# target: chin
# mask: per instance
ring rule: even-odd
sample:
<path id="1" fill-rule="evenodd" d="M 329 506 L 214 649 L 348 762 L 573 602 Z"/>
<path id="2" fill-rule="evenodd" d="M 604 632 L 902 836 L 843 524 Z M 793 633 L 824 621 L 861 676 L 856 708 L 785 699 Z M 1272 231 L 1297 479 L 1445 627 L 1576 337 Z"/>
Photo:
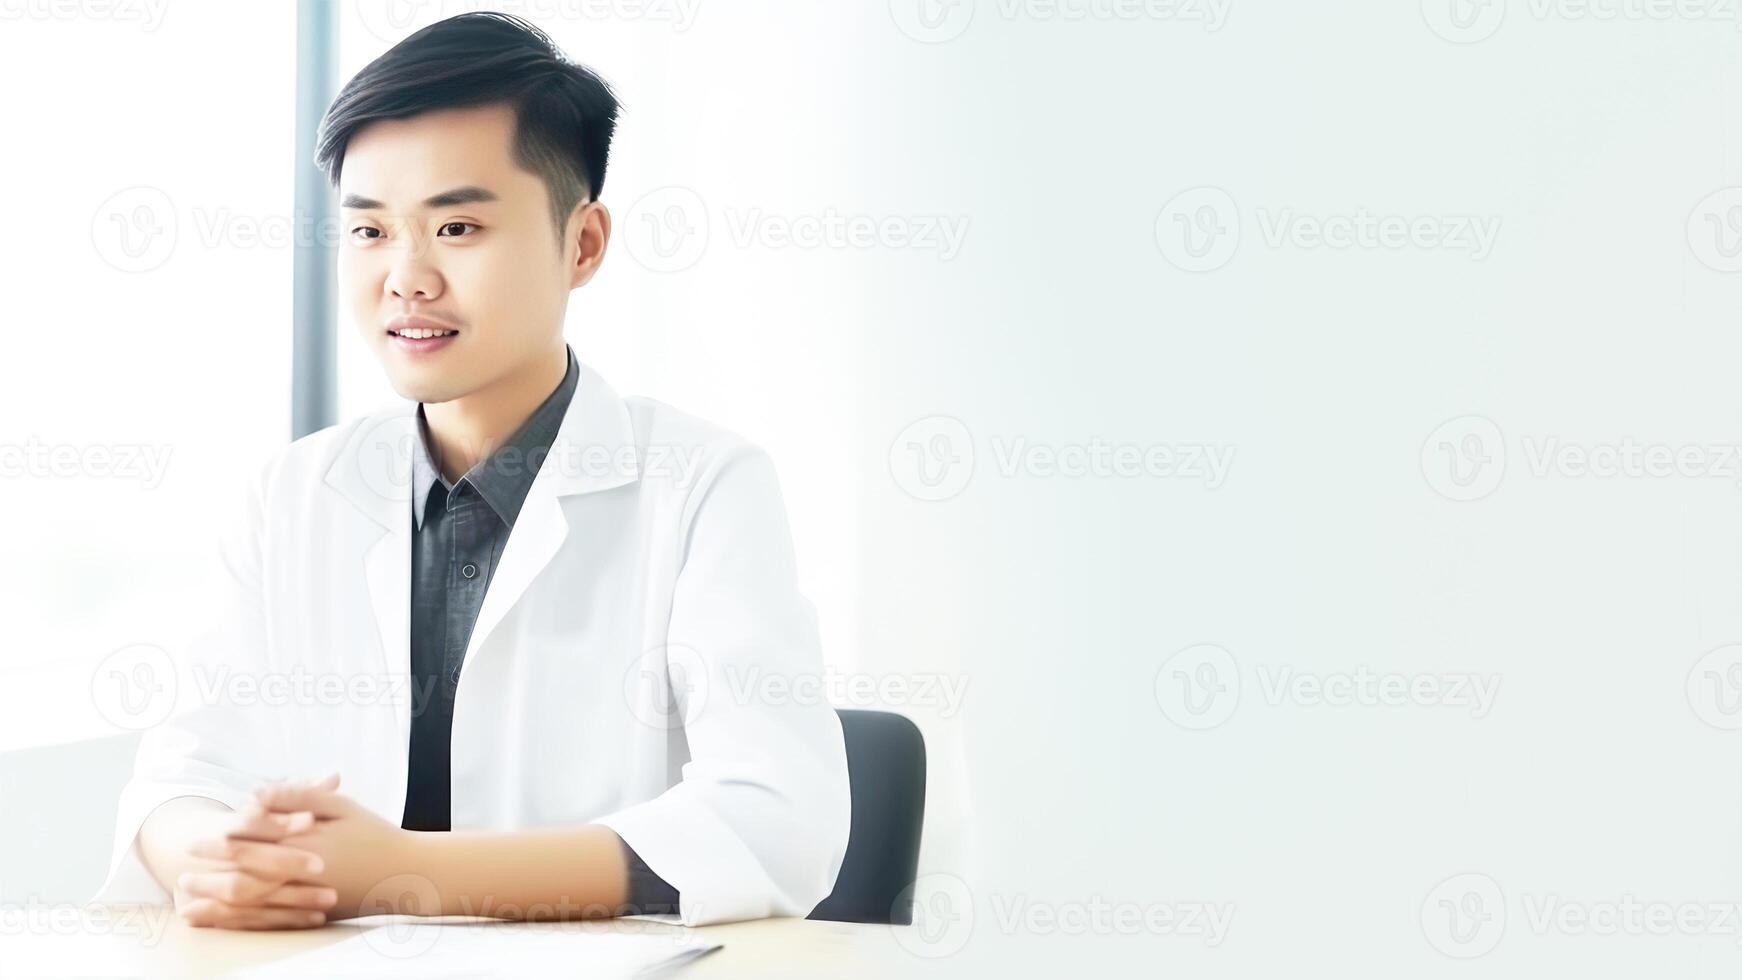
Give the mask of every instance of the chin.
<path id="1" fill-rule="evenodd" d="M 457 397 L 464 392 L 455 391 L 453 385 L 438 380 L 425 377 L 403 377 L 389 373 L 389 382 L 399 397 L 412 401 L 426 403 L 438 403 L 447 401 Z"/>

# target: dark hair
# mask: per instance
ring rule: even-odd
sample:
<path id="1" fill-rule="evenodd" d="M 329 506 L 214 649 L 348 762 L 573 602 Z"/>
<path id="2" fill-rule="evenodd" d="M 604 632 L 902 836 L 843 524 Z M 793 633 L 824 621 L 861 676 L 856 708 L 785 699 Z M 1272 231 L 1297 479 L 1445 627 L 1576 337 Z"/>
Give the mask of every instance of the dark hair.
<path id="1" fill-rule="evenodd" d="M 518 164 L 544 179 L 559 240 L 571 210 L 589 195 L 595 200 L 602 189 L 619 103 L 607 84 L 587 67 L 569 60 L 544 32 L 517 16 L 495 12 L 469 12 L 439 21 L 407 37 L 362 69 L 346 84 L 327 111 L 318 134 L 315 161 L 337 188 L 347 143 L 358 130 L 372 121 L 407 118 L 431 110 L 507 102 L 516 112 L 515 158 Z"/>

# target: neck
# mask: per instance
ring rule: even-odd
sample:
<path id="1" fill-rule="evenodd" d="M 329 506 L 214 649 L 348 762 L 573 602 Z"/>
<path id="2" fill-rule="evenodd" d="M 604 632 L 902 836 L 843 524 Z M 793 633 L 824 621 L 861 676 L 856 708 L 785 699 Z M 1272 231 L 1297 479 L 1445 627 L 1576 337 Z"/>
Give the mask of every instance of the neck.
<path id="1" fill-rule="evenodd" d="M 449 483 L 457 480 L 506 441 L 562 382 L 567 369 L 567 345 L 559 340 L 555 348 L 543 350 L 526 360 L 520 367 L 482 388 L 446 402 L 423 404 L 436 464 Z"/>

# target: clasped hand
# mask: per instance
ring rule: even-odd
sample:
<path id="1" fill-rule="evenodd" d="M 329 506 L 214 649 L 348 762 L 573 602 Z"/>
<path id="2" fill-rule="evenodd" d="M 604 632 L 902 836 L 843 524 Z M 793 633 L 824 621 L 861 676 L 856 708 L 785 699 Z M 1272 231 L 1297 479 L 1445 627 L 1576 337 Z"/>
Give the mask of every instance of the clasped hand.
<path id="1" fill-rule="evenodd" d="M 190 926 L 241 929 L 315 928 L 330 920 L 357 915 L 361 903 L 373 887 L 409 870 L 410 834 L 338 792 L 339 777 L 335 774 L 314 782 L 274 783 L 257 789 L 250 805 L 225 815 L 191 845 L 191 855 L 214 863 L 209 870 L 184 872 L 177 879 L 174 898 L 177 911 Z"/>

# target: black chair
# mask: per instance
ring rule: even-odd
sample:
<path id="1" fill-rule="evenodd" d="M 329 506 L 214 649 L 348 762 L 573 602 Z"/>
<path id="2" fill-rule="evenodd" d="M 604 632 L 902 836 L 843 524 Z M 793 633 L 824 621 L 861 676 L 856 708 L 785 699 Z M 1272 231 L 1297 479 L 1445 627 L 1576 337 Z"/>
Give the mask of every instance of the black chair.
<path id="1" fill-rule="evenodd" d="M 843 729 L 849 772 L 852 810 L 849 842 L 834 890 L 807 917 L 814 920 L 908 925 L 912 920 L 912 887 L 916 876 L 924 812 L 926 766 L 923 736 L 908 718 L 887 712 L 837 709 Z"/>

